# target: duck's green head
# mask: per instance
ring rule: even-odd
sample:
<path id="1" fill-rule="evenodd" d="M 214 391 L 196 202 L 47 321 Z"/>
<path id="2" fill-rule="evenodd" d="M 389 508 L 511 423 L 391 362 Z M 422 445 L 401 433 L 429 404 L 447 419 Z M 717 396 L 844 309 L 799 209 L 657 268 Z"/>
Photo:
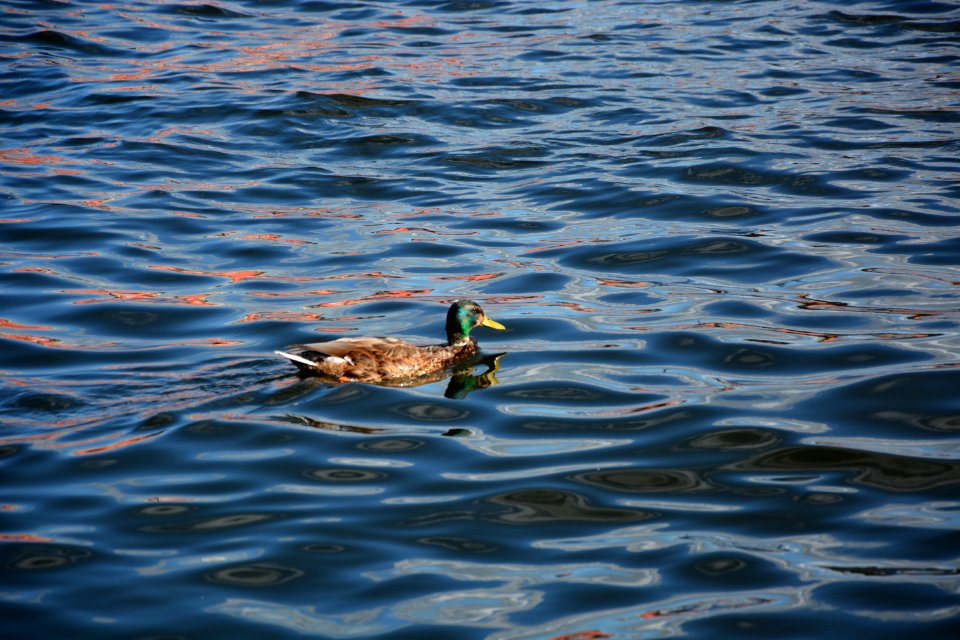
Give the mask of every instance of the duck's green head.
<path id="1" fill-rule="evenodd" d="M 503 325 L 487 317 L 479 305 L 475 302 L 467 300 L 460 300 L 452 304 L 448 311 L 446 321 L 446 332 L 449 345 L 464 342 L 470 339 L 470 331 L 477 326 L 484 326 L 499 330 L 506 329 Z"/>

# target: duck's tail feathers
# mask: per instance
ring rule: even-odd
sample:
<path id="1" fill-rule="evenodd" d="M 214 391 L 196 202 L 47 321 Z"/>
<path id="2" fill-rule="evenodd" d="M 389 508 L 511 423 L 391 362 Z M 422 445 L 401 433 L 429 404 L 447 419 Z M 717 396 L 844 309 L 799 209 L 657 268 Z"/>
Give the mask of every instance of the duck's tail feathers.
<path id="1" fill-rule="evenodd" d="M 298 355 L 292 354 L 286 352 L 278 351 L 273 352 L 278 355 L 288 359 L 294 362 L 307 366 L 311 368 L 316 368 L 316 362 L 309 360 Z"/>

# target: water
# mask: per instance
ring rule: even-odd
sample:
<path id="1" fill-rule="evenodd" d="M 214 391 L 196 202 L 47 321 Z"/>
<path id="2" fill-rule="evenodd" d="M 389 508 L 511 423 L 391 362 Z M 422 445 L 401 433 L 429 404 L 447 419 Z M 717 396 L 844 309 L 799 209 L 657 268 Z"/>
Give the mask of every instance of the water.
<path id="1" fill-rule="evenodd" d="M 164 2 L 72 3 L 7 0 L 2 9 L 0 244 L 0 602 L 5 638 L 435 638 L 480 639 L 948 637 L 960 617 L 957 528 L 960 523 L 960 285 L 957 7 L 941 2 L 528 2 Z M 305 380 L 271 352 L 294 343 L 367 333 L 439 341 L 446 304 L 475 298 L 508 332 L 477 331 L 483 348 L 500 364 L 409 389 Z"/>

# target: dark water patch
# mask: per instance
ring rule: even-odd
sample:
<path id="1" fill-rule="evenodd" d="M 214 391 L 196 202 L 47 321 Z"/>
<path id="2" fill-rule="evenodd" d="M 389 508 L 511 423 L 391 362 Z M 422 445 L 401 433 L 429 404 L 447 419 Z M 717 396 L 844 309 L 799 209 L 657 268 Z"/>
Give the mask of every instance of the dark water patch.
<path id="1" fill-rule="evenodd" d="M 453 165 L 459 170 L 475 171 L 481 173 L 492 171 L 531 170 L 543 166 L 545 162 L 523 159 L 519 159 L 531 155 L 527 150 L 504 150 L 494 149 L 468 155 L 448 155 L 439 160 L 443 163 Z"/>
<path id="2" fill-rule="evenodd" d="M 218 516 L 205 519 L 153 525 L 149 525 L 142 528 L 144 532 L 150 533 L 173 534 L 182 534 L 198 532 L 216 531 L 241 527 L 252 526 L 265 521 L 271 520 L 274 516 L 266 514 L 248 513 Z"/>
<path id="3" fill-rule="evenodd" d="M 948 228 L 960 225 L 960 221 L 952 217 L 926 211 L 911 209 L 882 207 L 878 208 L 868 208 L 861 210 L 850 210 L 851 215 L 854 211 L 868 216 L 891 221 L 916 224 L 923 226 Z"/>
<path id="4" fill-rule="evenodd" d="M 201 19 L 236 18 L 248 18 L 253 17 L 252 15 L 228 9 L 217 5 L 207 4 L 183 5 L 185 4 L 175 4 L 166 6 L 156 11 L 160 13 L 177 14 L 197 17 Z"/>
<path id="5" fill-rule="evenodd" d="M 910 118 L 924 121 L 942 123 L 951 123 L 960 122 L 960 114 L 954 110 L 950 109 L 901 109 L 882 107 L 861 107 L 851 109 L 852 112 L 881 116 Z"/>
<path id="6" fill-rule="evenodd" d="M 803 239 L 815 242 L 819 242 L 843 244 L 885 245 L 894 244 L 900 241 L 908 239 L 910 236 L 885 234 L 867 231 L 830 231 L 826 232 L 820 232 L 808 235 Z"/>
<path id="7" fill-rule="evenodd" d="M 2 404 L 3 411 L 22 415 L 22 412 L 59 413 L 71 412 L 81 408 L 86 404 L 82 399 L 63 394 L 53 393 L 27 393 L 14 395 Z"/>
<path id="8" fill-rule="evenodd" d="M 877 119 L 858 117 L 842 117 L 825 121 L 823 126 L 860 131 L 880 131 L 893 128 L 893 125 L 889 124 Z"/>
<path id="9" fill-rule="evenodd" d="M 692 165 L 676 175 L 676 181 L 695 184 L 726 185 L 744 187 L 774 187 L 786 193 L 821 197 L 844 198 L 858 197 L 858 193 L 852 189 L 841 187 L 831 184 L 818 175 L 812 174 L 790 174 L 727 164 L 712 164 Z"/>
<path id="10" fill-rule="evenodd" d="M 780 443 L 783 436 L 773 431 L 754 428 L 743 428 L 714 431 L 695 437 L 688 442 L 687 446 L 696 449 L 732 450 L 747 450 L 770 447 Z"/>
<path id="11" fill-rule="evenodd" d="M 727 109 L 737 107 L 745 107 L 757 105 L 760 101 L 751 93 L 727 90 L 714 93 L 707 97 L 688 96 L 684 99 L 689 103 L 700 107 L 718 109 Z"/>
<path id="12" fill-rule="evenodd" d="M 130 95 L 107 93 L 97 94 L 93 93 L 85 96 L 82 102 L 88 103 L 92 106 L 104 106 L 142 102 L 155 100 L 154 96 L 140 95 Z"/>
<path id="13" fill-rule="evenodd" d="M 947 461 L 912 458 L 828 447 L 799 447 L 776 451 L 733 466 L 738 470 L 759 471 L 822 472 L 839 469 L 846 473 L 848 482 L 888 491 L 903 492 L 913 492 L 934 489 L 947 490 L 960 482 L 960 466 L 954 461 Z"/>
<path id="14" fill-rule="evenodd" d="M 51 252 L 61 252 L 68 247 L 94 247 L 121 244 L 128 238 L 124 234 L 102 228 L 92 228 L 84 225 L 76 226 L 67 226 L 61 218 L 50 216 L 45 219 L 11 226 L 4 230 L 5 248 L 21 251 L 28 251 L 40 253 Z M 64 213 L 71 209 L 83 216 L 81 207 L 57 207 Z"/>
<path id="15" fill-rule="evenodd" d="M 706 126 L 686 131 L 674 131 L 667 133 L 648 136 L 641 136 L 634 139 L 637 146 L 658 148 L 663 147 L 670 147 L 692 143 L 697 143 L 702 145 L 704 141 L 713 141 L 731 137 L 731 131 L 722 127 L 714 126 Z"/>
<path id="16" fill-rule="evenodd" d="M 511 3 L 494 0 L 416 0 L 405 4 L 420 7 L 428 7 L 439 11 L 456 13 L 463 12 L 486 12 L 493 9 L 502 10 L 512 8 Z"/>
<path id="17" fill-rule="evenodd" d="M 711 315 L 722 317 L 747 318 L 762 318 L 772 316 L 772 312 L 760 306 L 743 301 L 736 301 L 731 301 L 712 303 L 708 305 L 703 309 Z"/>
<path id="18" fill-rule="evenodd" d="M 323 482 L 342 483 L 377 481 L 382 480 L 388 477 L 386 473 L 362 469 L 334 468 L 332 469 L 318 469 L 305 472 L 306 477 Z"/>
<path id="19" fill-rule="evenodd" d="M 433 258 L 437 259 L 444 258 L 451 258 L 476 252 L 476 249 L 459 245 L 446 244 L 435 242 L 424 241 L 422 242 L 411 242 L 405 245 L 401 245 L 397 247 L 389 252 L 392 257 L 412 257 Z"/>
<path id="20" fill-rule="evenodd" d="M 636 394 L 619 393 L 610 390 L 584 384 L 574 384 L 560 385 L 555 382 L 537 382 L 535 383 L 517 384 L 502 394 L 506 398 L 514 401 L 554 406 L 568 404 L 575 407 L 604 406 L 619 404 L 635 404 L 639 398 Z M 652 396 L 650 400 L 656 399 Z"/>
<path id="21" fill-rule="evenodd" d="M 491 103 L 511 107 L 520 112 L 535 113 L 541 113 L 545 115 L 560 115 L 574 110 L 601 106 L 600 102 L 595 99 L 590 100 L 575 96 L 558 96 L 545 99 L 515 98 L 504 98 L 492 100 Z"/>
<path id="22" fill-rule="evenodd" d="M 490 497 L 487 501 L 491 504 L 506 508 L 506 510 L 491 514 L 490 518 L 505 524 L 541 524 L 560 521 L 587 522 L 623 522 L 647 519 L 656 515 L 648 512 L 612 508 L 608 508 L 592 505 L 586 497 L 578 493 L 546 488 L 528 488 Z"/>
<path id="23" fill-rule="evenodd" d="M 595 218 L 613 216 L 628 218 L 648 218 L 656 220 L 727 222 L 737 224 L 755 224 L 767 217 L 782 215 L 758 204 L 718 197 L 703 198 L 687 193 L 656 191 L 645 191 L 598 179 L 591 181 L 590 188 L 561 187 L 548 181 L 524 187 L 517 192 L 523 196 L 532 198 L 541 205 L 551 205 L 551 209 L 563 211 L 574 210 Z"/>
<path id="24" fill-rule="evenodd" d="M 184 337 L 191 334 L 190 326 L 203 325 L 211 321 L 211 316 L 217 316 L 225 320 L 228 314 L 225 310 L 200 306 L 192 307 L 188 306 L 178 307 L 155 305 L 147 309 L 103 302 L 102 304 L 79 305 L 67 312 L 52 318 L 54 322 L 77 326 L 85 326 L 91 334 L 135 338 L 148 335 L 151 339 Z"/>
<path id="25" fill-rule="evenodd" d="M 834 10 L 827 13 L 825 17 L 838 22 L 847 24 L 866 25 L 870 26 L 879 25 L 899 24 L 906 20 L 905 16 L 890 14 L 852 14 Z"/>
<path id="26" fill-rule="evenodd" d="M 261 563 L 222 568 L 208 573 L 204 577 L 211 582 L 232 587 L 257 588 L 272 587 L 298 579 L 304 575 L 304 571 L 293 568 Z"/>
<path id="27" fill-rule="evenodd" d="M 960 238 L 949 238 L 942 240 L 920 244 L 915 243 L 909 247 L 902 245 L 883 248 L 884 253 L 907 255 L 909 263 L 948 266 L 953 266 L 956 262 L 956 256 L 960 254 Z"/>
<path id="28" fill-rule="evenodd" d="M 361 156 L 380 157 L 386 157 L 390 155 L 402 155 L 414 148 L 433 146 L 442 146 L 438 140 L 429 136 L 414 133 L 402 134 L 388 135 L 374 135 L 362 137 L 355 137 L 345 140 L 342 144 L 343 148 Z"/>
<path id="29" fill-rule="evenodd" d="M 35 572 L 58 571 L 77 567 L 95 558 L 95 554 L 88 548 L 65 545 L 51 544 L 37 544 L 17 546 L 8 544 L 3 562 L 6 569 L 12 572 Z"/>
<path id="30" fill-rule="evenodd" d="M 690 276 L 707 276 L 742 282 L 766 282 L 773 276 L 779 278 L 796 277 L 827 269 L 832 262 L 821 257 L 775 249 L 756 241 L 742 238 L 720 236 L 713 238 L 684 237 L 654 238 L 618 244 L 609 244 L 543 251 L 542 256 L 558 256 L 562 264 L 589 270 L 629 274 L 672 273 Z"/>
<path id="31" fill-rule="evenodd" d="M 297 106 L 295 111 L 290 112 L 291 115 L 305 116 L 350 117 L 387 117 L 401 115 L 409 108 L 415 107 L 418 103 L 410 100 L 375 98 L 358 95 L 336 93 L 324 94 L 318 94 L 307 91 L 297 91 L 294 96 Z M 301 105 L 310 105 L 305 107 Z"/>
<path id="32" fill-rule="evenodd" d="M 474 75 L 468 77 L 452 79 L 451 84 L 455 86 L 472 89 L 493 87 L 498 88 L 516 87 L 528 88 L 536 83 L 530 79 L 517 76 L 510 76 L 506 75 L 502 76 Z"/>
<path id="33" fill-rule="evenodd" d="M 451 109 L 435 107 L 431 108 L 423 107 L 418 115 L 427 122 L 459 128 L 487 130 L 505 128 L 520 128 L 534 125 L 535 121 L 526 114 L 506 105 L 501 104 L 477 103 L 473 102 L 459 105 L 456 109 Z"/>
<path id="34" fill-rule="evenodd" d="M 531 290 L 546 291 L 562 291 L 566 284 L 570 281 L 570 277 L 562 274 L 548 273 L 533 273 L 501 278 L 484 287 L 484 292 L 490 294 L 525 293 Z"/>
<path id="35" fill-rule="evenodd" d="M 669 353 L 672 361 L 713 371 L 738 372 L 750 372 L 755 375 L 774 375 L 788 369 L 802 375 L 840 370 L 849 370 L 865 367 L 884 367 L 898 364 L 927 360 L 926 356 L 904 349 L 882 345 L 854 345 L 830 347 L 821 347 L 815 350 L 781 347 L 768 344 L 762 345 L 725 342 L 694 333 L 655 333 L 649 337 L 650 349 Z"/>
<path id="36" fill-rule="evenodd" d="M 951 434 L 960 430 L 960 408 L 954 391 L 960 376 L 952 367 L 941 371 L 936 370 L 884 375 L 827 390 L 821 393 L 818 398 L 801 403 L 797 408 L 800 414 L 812 415 L 814 403 L 829 402 L 834 408 L 830 413 L 837 426 L 845 431 L 861 426 L 872 425 L 872 433 L 877 435 L 879 430 L 891 436 L 895 434 L 914 437 L 928 437 L 933 434 Z"/>
<path id="37" fill-rule="evenodd" d="M 75 52 L 79 54 L 100 57 L 116 57 L 125 54 L 122 50 L 59 31 L 50 29 L 44 29 L 19 37 L 7 37 L 2 39 L 11 42 L 22 43 L 23 45 L 34 46 L 40 51 L 67 52 Z"/>
<path id="38" fill-rule="evenodd" d="M 572 480 L 614 491 L 630 493 L 654 493 L 663 494 L 708 492 L 716 489 L 711 483 L 699 477 L 696 472 L 688 470 L 627 469 L 615 469 L 574 475 Z"/>
<path id="39" fill-rule="evenodd" d="M 525 235 L 530 234 L 545 234 L 562 229 L 563 225 L 544 216 L 528 217 L 512 217 L 504 215 L 487 218 L 470 218 L 460 221 L 454 220 L 446 222 L 447 227 L 453 229 L 469 229 L 478 230 L 506 238 L 512 237 L 519 234 Z"/>
<path id="40" fill-rule="evenodd" d="M 608 416 L 588 417 L 573 417 L 553 419 L 546 418 L 525 420 L 518 426 L 534 431 L 592 431 L 631 432 L 652 429 L 676 429 L 691 428 L 695 425 L 704 421 L 711 422 L 718 417 L 718 412 L 698 406 L 672 407 L 670 402 L 663 401 L 657 402 L 656 396 L 651 397 L 652 402 L 644 403 L 642 395 L 635 415 L 613 418 Z M 682 431 L 678 431 L 677 436 L 683 436 Z"/>

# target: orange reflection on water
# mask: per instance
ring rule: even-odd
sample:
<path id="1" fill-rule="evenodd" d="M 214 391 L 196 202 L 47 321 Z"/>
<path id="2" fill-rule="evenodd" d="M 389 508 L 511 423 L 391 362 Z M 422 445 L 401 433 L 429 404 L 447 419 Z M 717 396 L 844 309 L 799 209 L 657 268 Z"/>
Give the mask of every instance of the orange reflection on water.
<path id="1" fill-rule="evenodd" d="M 312 72 L 311 77 L 300 84 L 306 89 L 328 93 L 345 93 L 361 95 L 382 85 L 380 78 L 361 78 L 355 73 L 348 78 L 336 79 L 343 72 L 360 72 L 375 69 L 385 69 L 399 82 L 415 78 L 417 82 L 436 83 L 448 77 L 460 77 L 490 72 L 486 67 L 467 64 L 474 58 L 483 58 L 491 47 L 491 43 L 474 43 L 475 34 L 468 32 L 446 36 L 447 51 L 437 51 L 434 61 L 426 63 L 403 55 L 403 41 L 410 36 L 407 29 L 429 27 L 435 24 L 435 18 L 421 13 L 398 12 L 389 18 L 371 19 L 366 27 L 379 31 L 383 53 L 358 55 L 342 45 L 341 34 L 355 27 L 354 21 L 327 18 L 308 26 L 287 27 L 279 40 L 274 29 L 254 30 L 256 23 L 250 22 L 252 29 L 244 33 L 245 43 L 239 47 L 218 35 L 226 35 L 208 27 L 197 30 L 181 25 L 179 16 L 145 15 L 141 8 L 119 3 L 108 6 L 117 17 L 148 28 L 165 32 L 171 37 L 160 43 L 137 43 L 134 48 L 149 55 L 142 59 L 126 61 L 128 68 L 121 71 L 109 66 L 71 68 L 71 82 L 99 82 L 113 91 L 161 92 L 168 91 L 162 80 L 170 71 L 192 73 L 248 73 L 253 71 L 298 69 Z M 127 49 L 129 44 L 110 33 L 105 35 L 58 25 L 46 27 L 84 41 L 99 42 Z M 168 55 L 169 51 L 189 47 L 199 34 L 215 37 L 202 40 L 202 60 L 190 54 Z M 233 86 L 254 93 L 262 93 L 262 85 L 251 81 L 235 80 Z M 527 47 L 550 41 L 552 36 L 526 37 Z"/>
<path id="2" fill-rule="evenodd" d="M 536 247 L 525 249 L 522 253 L 532 253 L 580 245 L 584 244 L 603 243 L 610 241 L 595 237 L 593 238 L 583 238 L 575 239 L 564 242 L 545 244 Z"/>
<path id="3" fill-rule="evenodd" d="M 802 309 L 816 311 L 841 311 L 859 313 L 884 313 L 905 315 L 908 319 L 916 320 L 943 315 L 960 314 L 960 309 L 923 309 L 895 307 L 853 306 L 848 303 L 823 300 L 814 298 L 805 292 L 796 296 L 799 301 L 798 306 Z"/>
<path id="4" fill-rule="evenodd" d="M 262 321 L 316 322 L 320 322 L 329 320 L 326 316 L 321 313 L 311 312 L 296 312 L 272 311 L 270 312 L 259 312 L 247 314 L 238 322 L 242 323 Z M 317 331 L 328 333 L 342 333 L 351 331 L 356 329 L 350 327 L 316 327 Z M 353 318 L 338 318 L 339 321 L 349 320 Z"/>
<path id="5" fill-rule="evenodd" d="M 4 338 L 26 342 L 48 347 L 66 347 L 60 339 L 50 337 L 25 335 L 21 334 L 13 334 L 4 332 L 0 332 L 0 338 Z"/>
<path id="6" fill-rule="evenodd" d="M 62 293 L 75 294 L 90 294 L 101 295 L 123 300 L 137 300 L 139 301 L 152 299 L 160 295 L 158 292 L 152 292 L 126 291 L 102 289 L 69 289 L 61 291 Z M 84 300 L 74 301 L 74 304 L 86 304 L 104 301 L 97 299 Z"/>
<path id="7" fill-rule="evenodd" d="M 405 277 L 403 276 L 387 274 L 378 271 L 376 272 L 370 272 L 354 274 L 345 274 L 315 278 L 318 280 L 333 280 L 356 279 L 385 279 L 389 278 L 396 279 L 401 279 Z"/>
<path id="8" fill-rule="evenodd" d="M 0 338 L 15 340 L 31 343 L 46 347 L 51 347 L 61 349 L 88 349 L 92 350 L 97 349 L 115 347 L 118 343 L 114 342 L 110 343 L 92 344 L 67 343 L 58 338 L 39 336 L 33 336 L 0 332 Z"/>
<path id="9" fill-rule="evenodd" d="M 602 418 L 617 417 L 629 415 L 633 415 L 681 405 L 686 401 L 679 399 L 672 399 L 647 404 L 636 407 L 632 407 L 621 409 L 613 409 L 607 410 L 586 412 L 584 415 L 594 418 Z M 659 390 L 636 387 L 632 387 L 631 391 L 642 393 L 662 393 Z"/>
<path id="10" fill-rule="evenodd" d="M 271 209 L 265 212 L 262 207 L 254 208 L 248 206 L 243 209 L 249 212 L 255 212 L 254 218 L 285 217 L 303 216 L 308 217 L 315 217 L 339 219 L 358 219 L 363 218 L 362 214 L 351 212 L 347 210 L 342 211 L 335 208 L 321 207 L 300 207 L 292 209 Z"/>
<path id="11" fill-rule="evenodd" d="M 247 235 L 239 236 L 239 239 L 250 240 L 263 240 L 288 243 L 293 244 L 316 244 L 307 240 L 286 239 L 278 234 L 249 234 Z"/>
<path id="12" fill-rule="evenodd" d="M 431 294 L 433 289 L 420 289 L 418 290 L 404 290 L 382 291 L 366 296 L 344 300 L 316 304 L 310 306 L 315 308 L 320 307 L 334 307 L 349 306 L 362 303 L 385 299 L 396 298 L 409 298 Z"/>
<path id="13" fill-rule="evenodd" d="M 611 638 L 611 636 L 598 630 L 591 630 L 587 631 L 577 632 L 552 637 L 548 640 L 599 640 Z"/>
<path id="14" fill-rule="evenodd" d="M 217 306 L 212 302 L 207 302 L 207 298 L 212 294 L 206 293 L 196 293 L 191 296 L 174 296 L 170 299 L 192 307 L 210 307 Z M 165 298 L 164 302 L 169 302 Z"/>
<path id="15" fill-rule="evenodd" d="M 397 217 L 414 217 L 424 215 L 432 215 L 440 213 L 442 210 L 439 208 L 435 207 L 433 208 L 429 208 L 419 209 L 411 212 L 405 213 L 395 213 L 394 216 Z"/>
<path id="16" fill-rule="evenodd" d="M 149 265 L 149 269 L 179 273 L 188 275 L 212 277 L 221 277 L 226 278 L 235 283 L 250 279 L 254 279 L 264 277 L 265 271 L 253 270 L 217 271 L 212 271 L 196 270 L 166 265 Z"/>
<path id="17" fill-rule="evenodd" d="M 106 81 L 130 81 L 141 80 L 151 74 L 153 71 L 148 68 L 141 68 L 140 70 L 130 73 L 113 73 L 106 77 Z"/>
<path id="18" fill-rule="evenodd" d="M 598 284 L 605 286 L 609 286 L 621 288 L 640 288 L 653 286 L 650 282 L 644 281 L 625 280 L 604 278 L 598 278 Z"/>
<path id="19" fill-rule="evenodd" d="M 53 538 L 31 534 L 0 534 L 0 541 L 32 542 L 54 542 Z"/>
<path id="20" fill-rule="evenodd" d="M 203 341 L 211 346 L 234 346 L 243 344 L 243 341 L 235 340 L 228 340 L 220 338 L 208 338 Z"/>
<path id="21" fill-rule="evenodd" d="M 429 279 L 444 281 L 450 280 L 455 281 L 480 281 L 492 279 L 503 276 L 505 272 L 494 272 L 490 273 L 478 274 L 473 275 L 453 276 L 438 276 L 432 277 Z"/>
<path id="22" fill-rule="evenodd" d="M 27 148 L 12 148 L 10 149 L 0 149 L 0 162 L 11 164 L 32 165 L 61 164 L 74 164 L 74 161 L 58 156 L 44 156 L 34 155 L 33 151 Z"/>
<path id="23" fill-rule="evenodd" d="M 71 451 L 72 455 L 91 455 L 119 449 L 156 437 L 161 434 L 157 432 L 135 436 L 129 436 L 108 444 L 82 449 L 78 449 Z M 123 434 L 121 432 L 116 432 L 91 440 L 84 442 L 91 442 L 116 437 Z M 50 448 L 60 448 L 62 445 L 57 445 Z M 68 446 L 78 444 L 74 442 Z"/>
<path id="24" fill-rule="evenodd" d="M 56 271 L 51 269 L 39 267 L 19 267 L 12 270 L 12 272 L 17 273 L 43 273 L 53 275 L 59 275 Z"/>
<path id="25" fill-rule="evenodd" d="M 145 291 L 129 291 L 105 289 L 65 289 L 61 293 L 105 296 L 101 298 L 91 298 L 72 301 L 72 304 L 80 305 L 85 304 L 94 304 L 118 300 L 142 302 L 158 304 L 165 304 L 195 306 L 216 306 L 205 299 L 213 294 L 209 293 L 186 295 L 165 296 L 159 292 Z"/>
<path id="26" fill-rule="evenodd" d="M 397 233 L 410 232 L 414 232 L 419 231 L 429 233 L 436 234 L 437 232 L 431 229 L 423 227 L 399 227 L 391 229 L 384 229 L 376 231 L 375 233 L 380 234 Z"/>
<path id="27" fill-rule="evenodd" d="M 606 310 L 594 307 L 586 307 L 578 303 L 570 302 L 558 302 L 554 305 L 570 309 L 574 311 L 592 313 L 596 313 L 605 311 Z"/>
<path id="28" fill-rule="evenodd" d="M 84 200 L 80 203 L 89 207 L 110 211 L 123 211 L 123 208 L 107 205 L 106 203 L 112 200 L 117 196 L 112 195 L 110 196 L 106 196 L 102 198 Z"/>
<path id="29" fill-rule="evenodd" d="M 261 270 L 239 270 L 217 271 L 198 270 L 166 265 L 149 265 L 148 268 L 163 271 L 167 271 L 189 275 L 207 277 L 218 277 L 225 278 L 234 283 L 252 279 L 286 282 L 305 282 L 355 276 L 317 277 L 295 276 L 272 276 Z M 373 274 L 368 277 L 392 277 Z"/>
<path id="30" fill-rule="evenodd" d="M 28 325 L 15 322 L 4 318 L 0 318 L 0 328 L 26 330 L 31 331 L 52 330 L 52 327 L 39 325 Z"/>

